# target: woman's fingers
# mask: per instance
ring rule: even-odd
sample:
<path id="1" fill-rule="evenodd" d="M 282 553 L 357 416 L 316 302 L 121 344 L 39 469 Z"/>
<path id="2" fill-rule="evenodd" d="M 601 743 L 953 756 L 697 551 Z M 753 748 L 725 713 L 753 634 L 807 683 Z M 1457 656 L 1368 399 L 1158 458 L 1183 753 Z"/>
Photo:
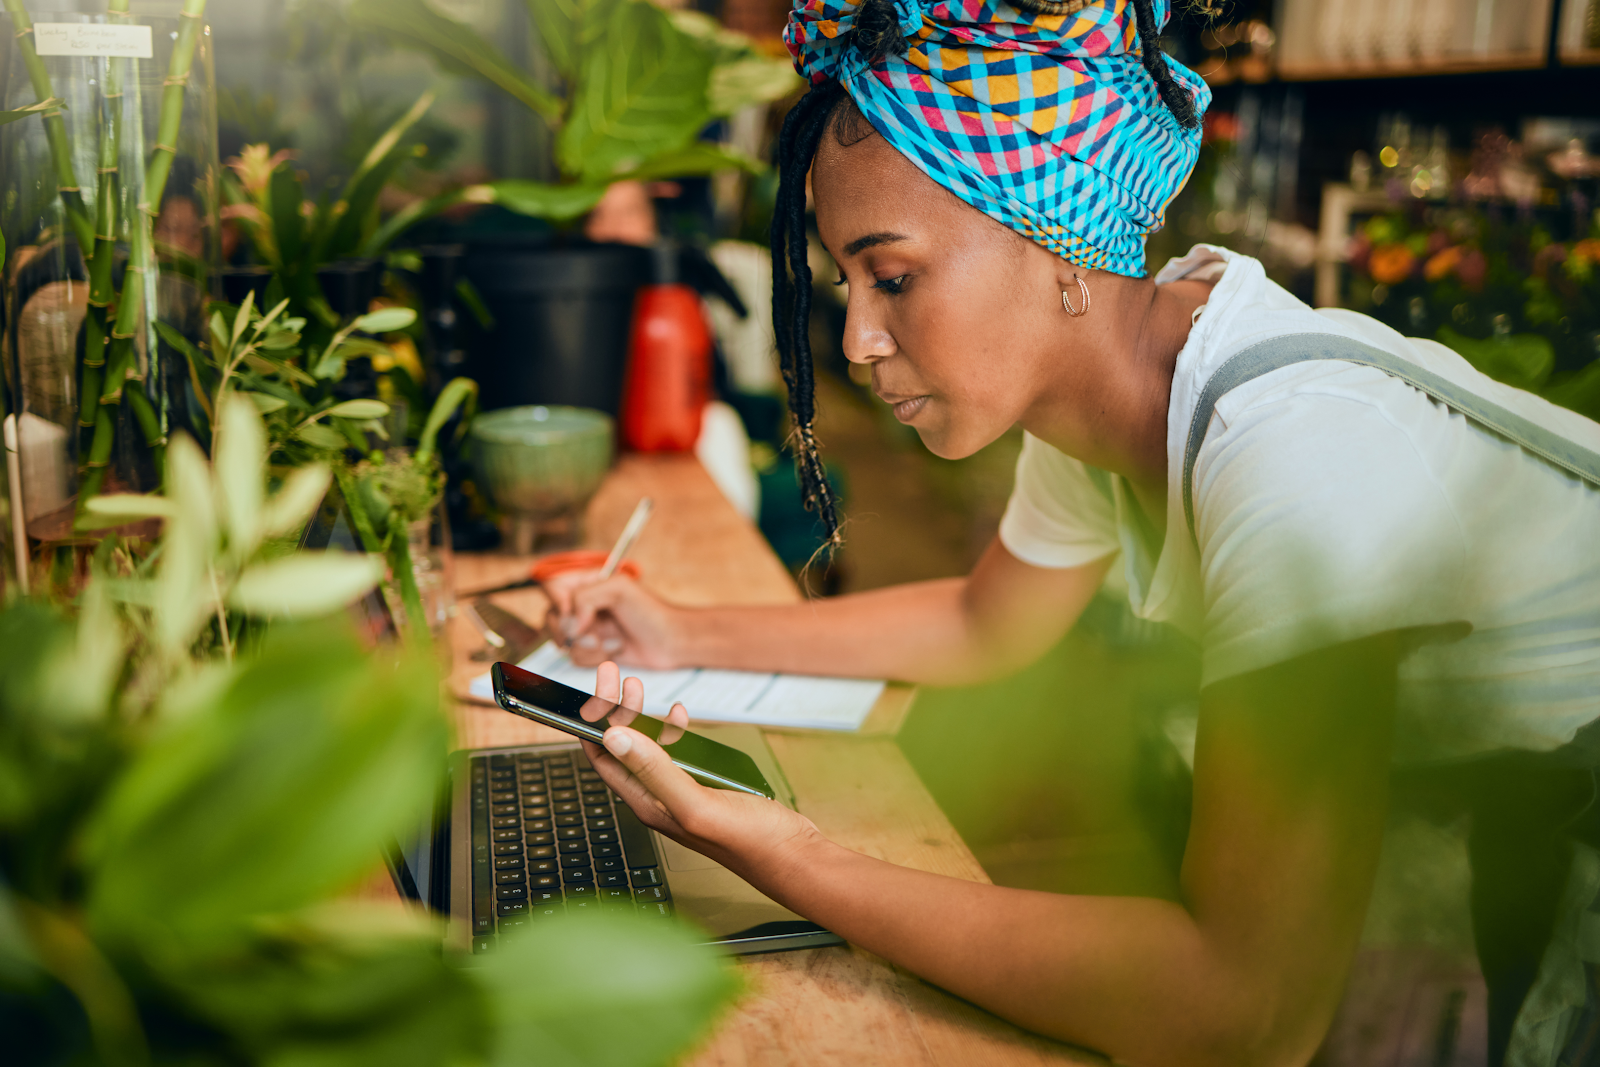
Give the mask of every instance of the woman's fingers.
<path id="1" fill-rule="evenodd" d="M 686 813 L 691 812 L 702 799 L 705 788 L 694 781 L 686 772 L 675 766 L 661 747 L 639 732 L 626 727 L 614 727 L 606 731 L 603 742 L 607 752 L 620 762 L 645 789 L 661 803 L 680 825 L 684 824 Z"/>
<path id="2" fill-rule="evenodd" d="M 596 684 L 595 695 L 601 699 L 615 703 L 620 702 L 622 689 L 620 678 L 620 670 L 617 663 L 610 661 L 600 663 L 596 670 Z"/>
<path id="3" fill-rule="evenodd" d="M 625 707 L 641 712 L 644 708 L 644 690 L 642 681 L 638 678 L 629 676 L 622 682 L 621 697 L 619 702 Z"/>
<path id="4" fill-rule="evenodd" d="M 674 744 L 682 738 L 688 724 L 688 714 L 684 705 L 680 703 L 675 703 L 670 710 L 658 740 L 660 745 L 667 746 Z"/>

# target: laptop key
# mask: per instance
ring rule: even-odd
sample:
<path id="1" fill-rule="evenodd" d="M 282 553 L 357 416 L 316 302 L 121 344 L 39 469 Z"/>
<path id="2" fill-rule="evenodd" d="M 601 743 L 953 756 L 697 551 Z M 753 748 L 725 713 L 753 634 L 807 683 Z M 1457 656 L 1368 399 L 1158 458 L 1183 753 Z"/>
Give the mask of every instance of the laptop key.
<path id="1" fill-rule="evenodd" d="M 669 901 L 642 902 L 637 904 L 639 912 L 645 915 L 664 918 L 670 918 L 673 914 L 673 904 Z"/>
<path id="2" fill-rule="evenodd" d="M 607 872 L 599 874 L 597 884 L 603 887 L 626 887 L 628 883 L 628 878 L 625 872 Z"/>
<path id="3" fill-rule="evenodd" d="M 661 874 L 657 868 L 646 868 L 642 869 L 633 869 L 628 871 L 634 887 L 647 886 L 656 886 L 662 884 Z"/>
<path id="4" fill-rule="evenodd" d="M 527 844 L 531 846 L 550 846 L 554 844 L 555 840 L 554 834 L 549 832 L 534 832 L 530 830 L 526 833 L 525 838 Z"/>
<path id="5" fill-rule="evenodd" d="M 637 901 L 646 902 L 666 901 L 670 899 L 670 894 L 666 886 L 647 886 L 638 888 L 634 891 L 634 896 Z"/>
<path id="6" fill-rule="evenodd" d="M 520 885 L 526 881 L 526 873 L 522 870 L 505 870 L 495 872 L 494 880 L 497 885 L 511 884 Z"/>
<path id="7" fill-rule="evenodd" d="M 578 798 L 578 794 L 576 790 L 569 788 L 565 789 L 554 789 L 550 794 L 553 801 L 573 801 Z"/>
<path id="8" fill-rule="evenodd" d="M 597 869 L 602 872 L 622 871 L 626 870 L 624 862 L 620 857 L 613 856 L 601 858 L 597 856 L 595 865 Z"/>
<path id="9" fill-rule="evenodd" d="M 530 846 L 527 850 L 527 854 L 530 859 L 546 859 L 556 855 L 556 850 L 552 844 L 546 844 L 534 846 L 532 843 L 535 837 L 548 839 L 550 835 L 529 835 Z"/>
<path id="10" fill-rule="evenodd" d="M 558 885 L 550 888 L 534 888 L 530 894 L 530 902 L 536 910 L 540 905 L 553 901 L 560 902 L 564 897 L 561 889 Z"/>
<path id="11" fill-rule="evenodd" d="M 536 874 L 552 873 L 560 870 L 560 864 L 555 859 L 531 861 L 528 865 L 531 874 Z"/>
<path id="12" fill-rule="evenodd" d="M 566 814 L 557 814 L 554 819 L 554 824 L 558 827 L 582 826 L 583 822 L 582 816 L 575 813 L 568 813 Z"/>
<path id="13" fill-rule="evenodd" d="M 582 805 L 575 801 L 564 801 L 553 804 L 553 810 L 557 815 L 570 814 L 576 814 L 581 812 Z"/>
<path id="14" fill-rule="evenodd" d="M 493 852 L 496 856 L 519 855 L 523 852 L 523 846 L 520 841 L 505 841 L 493 844 Z"/>
<path id="15" fill-rule="evenodd" d="M 553 874 L 539 874 L 531 876 L 531 881 L 532 887 L 536 892 L 543 889 L 559 888 L 560 882 L 559 875 Z"/>
<path id="16" fill-rule="evenodd" d="M 587 853 L 587 847 L 586 842 L 580 837 L 575 839 L 561 841 L 557 846 L 557 851 L 563 854 L 574 853 Z"/>
<path id="17" fill-rule="evenodd" d="M 581 897 L 576 900 L 568 902 L 567 909 L 569 914 L 581 915 L 598 913 L 602 908 L 601 902 L 597 898 Z"/>
<path id="18" fill-rule="evenodd" d="M 521 915 L 527 913 L 528 905 L 526 901 L 505 901 L 498 903 L 496 910 L 500 916 L 506 916 Z"/>
<path id="19" fill-rule="evenodd" d="M 518 814 L 519 808 L 514 804 L 497 804 L 491 807 L 490 811 L 492 816 L 509 816 Z"/>
<path id="20" fill-rule="evenodd" d="M 549 806 L 532 806 L 523 808 L 523 815 L 526 819 L 533 820 L 549 820 L 551 813 Z"/>
<path id="21" fill-rule="evenodd" d="M 587 897 L 592 898 L 595 894 L 595 887 L 591 884 L 568 884 L 564 889 L 565 898 L 570 901 Z"/>
<path id="22" fill-rule="evenodd" d="M 594 873 L 590 868 L 586 867 L 565 869 L 562 874 L 563 884 L 567 886 L 584 885 L 592 885 L 594 881 Z"/>
<path id="23" fill-rule="evenodd" d="M 632 907 L 633 899 L 631 892 L 624 886 L 622 887 L 603 887 L 598 890 L 599 898 L 603 904 L 618 906 Z"/>
<path id="24" fill-rule="evenodd" d="M 535 920 L 565 914 L 565 905 L 560 901 L 553 901 L 544 905 L 535 908 L 531 913 Z"/>
<path id="25" fill-rule="evenodd" d="M 522 838 L 523 834 L 520 829 L 498 829 L 493 831 L 491 840 L 498 841 L 518 840 Z"/>
<path id="26" fill-rule="evenodd" d="M 524 828 L 526 832 L 530 834 L 537 833 L 548 833 L 553 829 L 551 821 L 547 819 L 528 819 Z"/>
<path id="27" fill-rule="evenodd" d="M 611 814 L 611 809 L 609 804 L 591 804 L 583 809 L 585 815 L 592 817 L 609 817 Z"/>
<path id="28" fill-rule="evenodd" d="M 482 954 L 491 951 L 493 946 L 493 936 L 475 936 L 472 940 L 472 950 L 474 954 Z"/>
<path id="29" fill-rule="evenodd" d="M 590 857 L 585 853 L 575 853 L 560 856 L 560 865 L 562 869 L 573 868 L 588 868 L 590 865 Z"/>
<path id="30" fill-rule="evenodd" d="M 562 827 L 557 829 L 556 834 L 557 839 L 562 841 L 581 840 L 585 837 L 585 832 L 581 826 L 576 826 L 572 827 Z"/>
<path id="31" fill-rule="evenodd" d="M 621 850 L 619 845 L 612 843 L 600 843 L 592 845 L 591 850 L 592 854 L 597 857 L 615 857 L 621 855 Z"/>
<path id="32" fill-rule="evenodd" d="M 591 828 L 589 835 L 589 840 L 596 844 L 604 844 L 615 843 L 618 839 L 616 831 L 611 829 L 595 829 Z"/>
<path id="33" fill-rule="evenodd" d="M 526 900 L 528 891 L 527 887 L 522 885 L 504 886 L 497 887 L 496 898 L 501 901 L 514 900 Z"/>
<path id="34" fill-rule="evenodd" d="M 498 870 L 513 869 L 522 870 L 525 862 L 521 856 L 512 856 L 510 857 L 501 857 L 494 860 L 494 868 Z"/>
<path id="35" fill-rule="evenodd" d="M 610 830 L 615 828 L 616 824 L 614 820 L 608 816 L 603 817 L 590 817 L 587 821 L 587 826 L 591 831 L 596 830 Z"/>

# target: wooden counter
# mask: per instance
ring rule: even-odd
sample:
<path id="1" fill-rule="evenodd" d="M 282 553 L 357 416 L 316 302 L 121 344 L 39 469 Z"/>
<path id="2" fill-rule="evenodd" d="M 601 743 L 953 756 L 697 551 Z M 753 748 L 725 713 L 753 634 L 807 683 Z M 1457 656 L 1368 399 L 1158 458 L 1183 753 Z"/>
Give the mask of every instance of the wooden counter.
<path id="1" fill-rule="evenodd" d="M 835 947 L 747 957 L 739 964 L 751 988 L 685 1062 L 697 1065 L 866 1064 L 1008 1065 L 1105 1063 L 1102 1059 L 1026 1033 L 857 948 Z M 648 586 L 669 600 L 691 605 L 795 603 L 801 598 L 785 569 L 753 526 L 736 513 L 692 457 L 625 456 L 588 509 L 587 540 L 598 548 L 610 546 L 640 497 L 653 496 L 656 512 L 634 552 Z M 795 794 L 797 805 L 829 838 L 857 851 L 918 869 L 979 881 L 989 880 L 890 737 L 910 700 L 903 694 L 898 705 L 873 711 L 879 736 L 767 731 L 765 735 Z M 495 709 L 462 701 L 457 704 L 458 743 L 467 747 L 561 741 L 566 736 Z M 527 558 L 464 554 L 456 558 L 456 588 L 479 588 L 526 573 Z M 486 667 L 468 658 L 482 643 L 468 626 L 454 626 L 456 693 L 465 693 L 468 680 Z M 544 616 L 543 594 L 529 590 L 499 595 L 496 602 L 534 623 Z"/>

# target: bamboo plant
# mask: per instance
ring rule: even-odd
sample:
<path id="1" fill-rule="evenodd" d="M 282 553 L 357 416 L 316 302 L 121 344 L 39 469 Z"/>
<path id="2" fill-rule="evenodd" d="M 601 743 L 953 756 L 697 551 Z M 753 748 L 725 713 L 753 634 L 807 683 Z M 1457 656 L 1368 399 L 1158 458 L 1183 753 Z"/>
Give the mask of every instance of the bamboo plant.
<path id="1" fill-rule="evenodd" d="M 123 97 L 130 59 L 108 58 L 103 84 L 94 201 L 87 201 L 74 166 L 74 155 L 58 107 L 48 106 L 56 99 L 47 69 L 33 42 L 33 22 L 21 0 L 3 0 L 12 21 L 18 49 L 42 113 L 58 192 L 68 227 L 86 261 L 90 288 L 79 396 L 79 427 L 89 437 L 78 490 L 79 513 L 100 491 L 111 456 L 120 406 L 126 400 L 159 472 L 163 467 L 167 439 L 162 421 L 141 388 L 135 340 L 145 314 L 144 279 L 155 267 L 153 230 L 177 150 L 185 95 L 207 0 L 183 0 L 176 39 L 163 83 L 156 136 L 144 164 L 136 206 L 126 219 L 117 218 L 124 187 L 119 165 L 123 152 Z M 120 291 L 115 290 L 113 265 L 120 231 L 127 230 L 129 253 Z M 129 0 L 108 0 L 107 14 L 114 19 L 130 19 Z"/>

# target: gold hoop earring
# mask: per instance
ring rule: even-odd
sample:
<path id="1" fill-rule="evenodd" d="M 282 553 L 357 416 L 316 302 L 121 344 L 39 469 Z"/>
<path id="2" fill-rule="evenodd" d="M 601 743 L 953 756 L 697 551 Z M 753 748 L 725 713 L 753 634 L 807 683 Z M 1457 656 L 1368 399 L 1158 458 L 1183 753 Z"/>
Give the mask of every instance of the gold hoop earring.
<path id="1" fill-rule="evenodd" d="M 1076 309 L 1071 304 L 1068 291 L 1062 291 L 1062 302 L 1064 310 L 1070 315 L 1076 317 L 1086 314 L 1090 306 L 1090 292 L 1081 277 L 1075 275 L 1074 280 L 1080 289 L 1081 297 L 1081 307 Z"/>

